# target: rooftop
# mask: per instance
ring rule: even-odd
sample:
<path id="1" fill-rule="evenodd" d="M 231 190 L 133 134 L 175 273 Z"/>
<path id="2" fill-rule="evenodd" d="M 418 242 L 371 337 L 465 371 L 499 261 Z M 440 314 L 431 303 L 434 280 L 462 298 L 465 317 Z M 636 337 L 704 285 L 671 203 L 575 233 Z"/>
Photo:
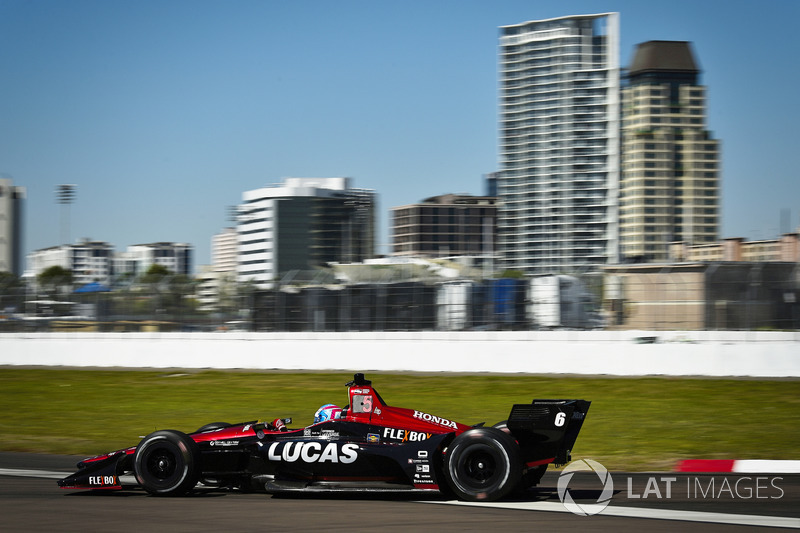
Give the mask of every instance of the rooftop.
<path id="1" fill-rule="evenodd" d="M 635 75 L 647 72 L 676 72 L 699 73 L 699 68 L 696 63 L 690 42 L 684 41 L 649 41 L 638 45 L 630 69 L 630 75 Z"/>

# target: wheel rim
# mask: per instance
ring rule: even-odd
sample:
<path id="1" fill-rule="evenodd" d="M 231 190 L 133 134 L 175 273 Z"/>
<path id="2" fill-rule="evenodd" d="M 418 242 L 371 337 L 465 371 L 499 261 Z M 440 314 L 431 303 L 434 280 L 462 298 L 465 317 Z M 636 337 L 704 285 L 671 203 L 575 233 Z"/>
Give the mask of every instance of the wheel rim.
<path id="1" fill-rule="evenodd" d="M 175 475 L 177 468 L 177 461 L 175 455 L 166 449 L 162 448 L 153 451 L 148 457 L 146 463 L 146 471 L 157 480 L 162 481 L 167 480 Z"/>
<path id="2" fill-rule="evenodd" d="M 479 489 L 491 484 L 497 475 L 498 472 L 496 459 L 490 448 L 483 445 L 475 445 L 465 450 L 459 462 L 459 469 L 463 474 L 462 480 L 464 484 L 470 487 Z"/>

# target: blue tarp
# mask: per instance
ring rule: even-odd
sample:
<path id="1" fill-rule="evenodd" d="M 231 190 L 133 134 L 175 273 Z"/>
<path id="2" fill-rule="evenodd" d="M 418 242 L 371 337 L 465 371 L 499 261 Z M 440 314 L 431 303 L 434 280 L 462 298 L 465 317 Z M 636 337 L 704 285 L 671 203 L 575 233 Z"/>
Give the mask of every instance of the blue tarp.
<path id="1" fill-rule="evenodd" d="M 110 288 L 98 282 L 91 282 L 79 288 L 74 291 L 76 293 L 85 293 L 106 292 L 110 291 Z"/>

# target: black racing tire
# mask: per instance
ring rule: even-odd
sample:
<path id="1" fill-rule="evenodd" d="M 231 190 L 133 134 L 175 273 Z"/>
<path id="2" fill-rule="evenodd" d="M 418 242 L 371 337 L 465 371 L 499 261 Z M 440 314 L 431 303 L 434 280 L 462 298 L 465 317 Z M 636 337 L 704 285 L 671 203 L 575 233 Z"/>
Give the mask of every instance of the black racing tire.
<path id="1" fill-rule="evenodd" d="M 161 430 L 150 434 L 143 438 L 137 447 L 134 457 L 134 474 L 140 485 L 150 494 L 161 496 L 178 496 L 184 494 L 193 488 L 197 483 L 200 471 L 200 453 L 199 448 L 193 439 L 182 432 L 171 430 Z"/>
<path id="2" fill-rule="evenodd" d="M 469 429 L 452 441 L 445 455 L 444 472 L 449 486 L 459 499 L 467 501 L 492 501 L 500 499 L 509 494 L 517 488 L 521 480 L 522 470 L 519 448 L 516 442 L 511 436 L 496 428 L 484 428 Z"/>
<path id="3" fill-rule="evenodd" d="M 224 428 L 231 427 L 231 424 L 224 422 L 213 422 L 204 425 L 197 429 L 194 433 L 200 433 Z"/>

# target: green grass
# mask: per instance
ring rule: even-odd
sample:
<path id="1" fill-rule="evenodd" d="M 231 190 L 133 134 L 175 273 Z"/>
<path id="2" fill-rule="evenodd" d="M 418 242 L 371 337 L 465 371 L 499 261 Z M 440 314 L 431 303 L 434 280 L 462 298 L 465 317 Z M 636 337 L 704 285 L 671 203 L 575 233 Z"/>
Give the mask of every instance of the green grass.
<path id="1" fill-rule="evenodd" d="M 670 470 L 680 458 L 729 458 L 798 459 L 800 452 L 800 384 L 795 380 L 555 377 L 504 375 L 389 374 L 374 373 L 367 375 L 388 404 L 414 408 L 463 422 L 492 424 L 506 418 L 513 403 L 527 403 L 534 398 L 582 398 L 593 402 L 572 458 L 591 458 L 615 470 Z M 293 417 L 295 427 L 309 424 L 317 407 L 324 403 L 347 404 L 345 382 L 352 378 L 352 373 L 307 373 L 196 371 L 177 372 L 107 370 L 27 369 L 0 367 L 0 451 L 16 451 L 91 455 L 136 444 L 141 436 L 157 429 L 170 428 L 191 431 L 210 421 L 235 422 Z"/>

